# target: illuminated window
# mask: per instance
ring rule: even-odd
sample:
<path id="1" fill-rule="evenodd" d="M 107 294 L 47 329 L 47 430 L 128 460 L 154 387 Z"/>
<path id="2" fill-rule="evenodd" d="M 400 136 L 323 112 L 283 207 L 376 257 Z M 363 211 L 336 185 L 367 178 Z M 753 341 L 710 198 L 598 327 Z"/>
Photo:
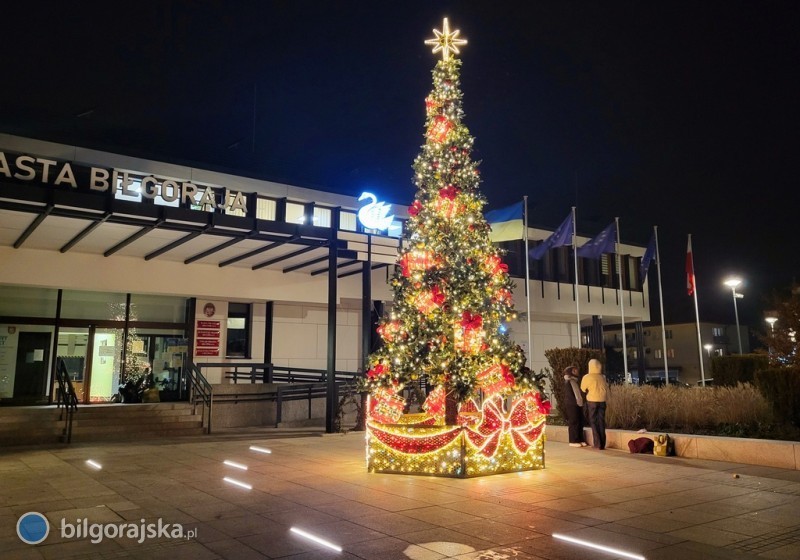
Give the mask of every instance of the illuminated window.
<path id="1" fill-rule="evenodd" d="M 357 231 L 357 224 L 356 213 L 347 211 L 340 211 L 340 229 L 348 231 Z"/>
<path id="2" fill-rule="evenodd" d="M 399 220 L 393 220 L 391 224 L 387 230 L 386 235 L 390 237 L 398 237 L 398 238 L 402 236 L 403 226 L 403 222 Z"/>
<path id="3" fill-rule="evenodd" d="M 675 353 L 674 349 L 671 349 L 671 348 L 667 350 L 667 354 L 668 358 L 675 358 Z"/>
<path id="4" fill-rule="evenodd" d="M 331 217 L 332 213 L 330 208 L 315 207 L 313 213 L 313 225 L 321 227 L 331 227 Z"/>
<path id="5" fill-rule="evenodd" d="M 655 349 L 654 354 L 656 359 L 662 359 L 663 355 L 663 353 L 661 349 Z"/>
<path id="6" fill-rule="evenodd" d="M 275 221 L 276 216 L 276 209 L 277 205 L 275 200 L 258 197 L 256 203 L 256 219 L 269 220 Z"/>
<path id="7" fill-rule="evenodd" d="M 141 201 L 141 179 L 137 178 L 130 178 L 129 176 L 130 183 L 127 187 L 127 191 L 135 193 L 130 195 L 123 194 L 122 187 L 122 177 L 120 173 L 117 178 L 116 190 L 114 195 L 115 199 L 137 202 Z"/>
<path id="8" fill-rule="evenodd" d="M 304 223 L 305 219 L 305 209 L 303 205 L 298 203 L 286 202 L 286 213 L 285 222 L 290 223 L 299 224 Z"/>
<path id="9" fill-rule="evenodd" d="M 718 337 L 724 336 L 724 328 L 720 327 L 713 327 L 712 330 L 713 336 Z"/>

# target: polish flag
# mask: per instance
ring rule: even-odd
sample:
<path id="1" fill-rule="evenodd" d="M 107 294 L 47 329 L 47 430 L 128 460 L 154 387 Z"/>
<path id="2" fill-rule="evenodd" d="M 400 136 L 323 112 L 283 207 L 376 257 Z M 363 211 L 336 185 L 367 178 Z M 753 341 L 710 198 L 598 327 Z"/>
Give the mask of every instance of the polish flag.
<path id="1" fill-rule="evenodd" d="M 693 263 L 693 258 L 691 240 L 691 234 L 688 239 L 686 262 L 687 286 L 687 292 L 690 296 L 694 294 L 695 290 L 695 275 Z"/>

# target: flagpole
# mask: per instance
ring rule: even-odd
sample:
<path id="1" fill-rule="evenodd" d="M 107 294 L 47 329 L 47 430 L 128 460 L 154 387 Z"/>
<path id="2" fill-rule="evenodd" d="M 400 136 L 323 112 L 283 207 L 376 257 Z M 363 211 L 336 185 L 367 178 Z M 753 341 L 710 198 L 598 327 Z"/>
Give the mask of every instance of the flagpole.
<path id="1" fill-rule="evenodd" d="M 659 246 L 658 239 L 657 226 L 654 226 L 655 247 L 656 253 L 656 260 L 658 279 L 659 297 L 661 317 L 663 356 L 665 376 L 665 382 L 667 386 L 669 384 L 667 351 L 665 323 L 663 297 L 662 282 Z"/>
<path id="2" fill-rule="evenodd" d="M 578 276 L 577 242 L 576 225 L 576 207 L 572 206 L 572 211 L 573 233 L 572 238 L 575 276 L 574 283 L 577 323 L 577 337 L 576 348 L 582 348 L 581 333 L 579 301 Z"/>
<path id="3" fill-rule="evenodd" d="M 702 343 L 700 327 L 696 277 L 693 260 L 693 253 L 691 250 L 691 234 L 688 234 L 689 249 L 689 253 L 691 256 L 693 283 L 693 289 L 694 303 L 696 315 L 697 334 L 698 344 L 698 352 L 700 364 L 701 379 L 701 383 L 704 388 L 706 385 L 705 380 L 702 350 Z"/>
<path id="4" fill-rule="evenodd" d="M 628 377 L 628 368 L 625 318 L 624 311 L 624 300 L 622 291 L 622 287 L 623 280 L 621 272 L 621 268 L 620 249 L 621 245 L 620 241 L 619 218 L 615 216 L 616 238 L 616 263 L 618 282 L 618 293 L 620 306 L 622 333 L 624 368 L 624 376 L 627 381 Z M 640 385 L 642 383 L 641 376 L 639 380 Z"/>
<path id="5" fill-rule="evenodd" d="M 531 323 L 532 319 L 531 314 L 531 293 L 529 284 L 530 280 L 529 261 L 530 259 L 528 243 L 528 212 L 527 205 L 528 197 L 526 194 L 523 198 L 523 203 L 524 231 L 523 231 L 525 262 L 525 287 L 526 301 L 528 348 L 528 354 L 529 368 L 533 363 L 533 348 L 532 344 Z"/>

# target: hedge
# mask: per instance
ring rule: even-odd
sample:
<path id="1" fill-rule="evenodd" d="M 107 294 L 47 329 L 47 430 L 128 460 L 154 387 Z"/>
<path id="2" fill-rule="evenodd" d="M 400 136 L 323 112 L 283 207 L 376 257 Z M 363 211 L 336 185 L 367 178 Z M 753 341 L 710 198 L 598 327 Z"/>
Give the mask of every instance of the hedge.
<path id="1" fill-rule="evenodd" d="M 800 367 L 795 366 L 764 369 L 755 373 L 755 385 L 770 403 L 776 416 L 783 421 L 800 428 Z"/>
<path id="2" fill-rule="evenodd" d="M 738 383 L 754 383 L 754 376 L 755 372 L 769 368 L 769 360 L 767 355 L 759 354 L 745 354 L 747 355 L 715 356 L 711 359 L 711 372 L 714 381 L 714 385 L 735 387 Z"/>

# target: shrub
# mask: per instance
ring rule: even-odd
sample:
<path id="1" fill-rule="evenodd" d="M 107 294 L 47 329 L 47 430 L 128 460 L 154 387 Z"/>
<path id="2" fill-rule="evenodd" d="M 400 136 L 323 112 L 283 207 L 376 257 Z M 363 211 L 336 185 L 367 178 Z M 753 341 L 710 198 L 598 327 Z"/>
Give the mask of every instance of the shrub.
<path id="1" fill-rule="evenodd" d="M 689 433 L 705 431 L 715 431 L 725 426 L 747 427 L 751 433 L 771 424 L 772 418 L 769 402 L 751 385 L 739 384 L 734 387 L 686 388 L 675 386 L 660 387 L 625 385 L 611 385 L 607 408 L 607 425 L 611 428 L 629 429 L 633 430 L 645 428 L 649 431 L 681 431 Z"/>
<path id="2" fill-rule="evenodd" d="M 783 367 L 766 369 L 756 372 L 755 381 L 757 388 L 770 403 L 778 419 L 784 422 L 790 423 L 800 428 L 800 367 L 794 367 Z"/>
<path id="3" fill-rule="evenodd" d="M 545 351 L 545 355 L 551 368 L 547 373 L 547 377 L 552 395 L 555 399 L 559 411 L 564 411 L 563 389 L 564 385 L 563 370 L 570 365 L 576 365 L 581 376 L 587 373 L 589 360 L 593 359 L 597 359 L 604 363 L 604 356 L 601 350 L 570 347 L 571 348 L 553 348 Z"/>
<path id="4" fill-rule="evenodd" d="M 711 359 L 711 371 L 714 381 L 714 386 L 734 386 L 738 383 L 754 383 L 754 372 L 769 368 L 769 359 L 767 355 L 751 354 L 745 355 L 716 356 Z"/>

